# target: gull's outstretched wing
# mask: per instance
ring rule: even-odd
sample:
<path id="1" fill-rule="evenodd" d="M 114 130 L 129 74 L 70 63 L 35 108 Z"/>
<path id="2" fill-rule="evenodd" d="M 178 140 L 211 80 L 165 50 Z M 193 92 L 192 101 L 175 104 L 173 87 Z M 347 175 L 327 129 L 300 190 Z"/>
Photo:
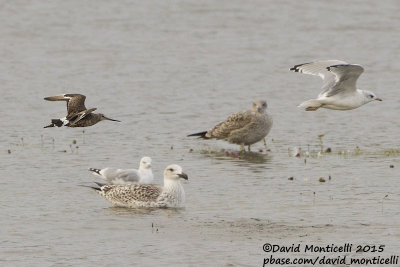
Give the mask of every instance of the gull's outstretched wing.
<path id="1" fill-rule="evenodd" d="M 338 65 L 334 65 L 327 67 L 328 71 L 335 75 L 335 85 L 329 88 L 320 94 L 329 97 L 335 95 L 339 93 L 344 93 L 350 91 L 356 91 L 356 84 L 357 80 L 364 70 L 362 66 L 354 64 L 340 64 Z"/>
<path id="2" fill-rule="evenodd" d="M 319 94 L 321 95 L 325 93 L 331 89 L 333 87 L 334 87 L 337 82 L 336 77 L 333 73 L 328 70 L 328 67 L 335 65 L 342 65 L 349 64 L 345 62 L 338 60 L 320 60 L 322 61 L 318 61 L 300 64 L 293 67 L 289 70 L 306 74 L 315 75 L 321 77 L 323 80 L 323 85 L 322 87 L 323 91 Z"/>

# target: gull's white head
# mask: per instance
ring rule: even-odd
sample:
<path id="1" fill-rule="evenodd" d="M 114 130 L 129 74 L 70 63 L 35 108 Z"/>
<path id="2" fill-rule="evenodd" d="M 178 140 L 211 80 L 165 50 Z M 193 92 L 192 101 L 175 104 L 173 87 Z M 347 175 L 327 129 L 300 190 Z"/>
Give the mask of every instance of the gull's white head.
<path id="1" fill-rule="evenodd" d="M 365 98 L 365 103 L 367 103 L 375 100 L 380 101 L 382 101 L 382 99 L 377 97 L 373 92 L 369 91 L 363 90 L 364 100 Z"/>
<path id="2" fill-rule="evenodd" d="M 152 165 L 152 159 L 149 157 L 142 157 L 140 161 L 140 167 L 138 168 L 151 169 Z"/>
<path id="3" fill-rule="evenodd" d="M 264 113 L 266 111 L 267 107 L 267 102 L 264 100 L 258 100 L 254 102 L 253 103 L 252 108 L 254 109 L 252 110 L 260 113 Z"/>
<path id="4" fill-rule="evenodd" d="M 164 177 L 165 179 L 176 180 L 176 181 L 182 178 L 186 180 L 188 180 L 188 176 L 184 173 L 183 174 L 182 169 L 179 165 L 173 164 L 171 165 L 169 165 L 164 171 Z"/>

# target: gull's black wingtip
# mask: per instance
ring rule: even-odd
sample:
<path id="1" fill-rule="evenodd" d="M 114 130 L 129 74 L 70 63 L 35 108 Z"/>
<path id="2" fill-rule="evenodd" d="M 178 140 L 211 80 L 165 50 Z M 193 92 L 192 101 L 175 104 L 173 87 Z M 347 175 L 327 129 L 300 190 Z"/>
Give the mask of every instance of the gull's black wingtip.
<path id="1" fill-rule="evenodd" d="M 297 72 L 301 72 L 302 74 L 302 69 L 301 71 L 300 67 L 306 65 L 314 63 L 312 62 L 305 62 L 307 63 L 303 63 L 295 65 L 291 68 L 289 69 L 292 71 Z"/>
<path id="2" fill-rule="evenodd" d="M 98 174 L 101 175 L 100 173 L 101 169 L 93 168 L 89 168 L 88 170 L 90 171 Z"/>
<path id="3" fill-rule="evenodd" d="M 307 64 L 310 64 L 310 62 L 306 63 L 305 63 L 294 65 L 291 69 L 290 67 L 290 71 L 298 72 L 302 72 L 301 71 L 300 67 Z"/>
<path id="4" fill-rule="evenodd" d="M 335 64 L 337 65 L 332 65 L 327 67 L 326 69 L 329 71 L 331 71 L 332 68 L 337 68 L 343 66 L 347 66 L 351 64 Z"/>

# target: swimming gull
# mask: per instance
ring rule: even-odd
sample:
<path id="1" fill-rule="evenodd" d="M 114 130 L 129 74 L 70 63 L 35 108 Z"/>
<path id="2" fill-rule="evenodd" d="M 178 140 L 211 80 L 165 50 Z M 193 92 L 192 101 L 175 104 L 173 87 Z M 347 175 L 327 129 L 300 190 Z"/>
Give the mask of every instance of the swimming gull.
<path id="1" fill-rule="evenodd" d="M 112 184 L 130 184 L 134 183 L 147 184 L 151 184 L 153 181 L 152 164 L 152 159 L 149 157 L 143 157 L 140 161 L 139 170 L 133 169 L 128 169 L 106 168 L 100 169 L 90 168 L 89 171 L 92 171 L 93 174 L 100 177 L 108 182 Z"/>
<path id="2" fill-rule="evenodd" d="M 43 127 L 45 128 L 58 126 L 57 127 L 65 126 L 70 127 L 84 127 L 91 126 L 103 120 L 107 120 L 120 122 L 119 120 L 111 119 L 107 117 L 100 113 L 93 113 L 97 108 L 86 109 L 84 102 L 85 102 L 86 96 L 79 94 L 63 94 L 44 98 L 45 100 L 52 101 L 67 101 L 67 116 L 63 118 L 59 119 L 52 119 L 50 125 Z"/>
<path id="3" fill-rule="evenodd" d="M 254 102 L 251 109 L 236 113 L 230 116 L 224 121 L 220 123 L 210 130 L 188 135 L 189 136 L 198 136 L 207 139 L 213 138 L 226 140 L 230 143 L 241 145 L 241 150 L 244 150 L 244 146 L 247 145 L 250 152 L 250 145 L 251 145 L 263 139 L 266 145 L 265 136 L 268 135 L 273 123 L 272 117 L 266 112 L 267 104 L 265 100 L 259 100 Z"/>
<path id="4" fill-rule="evenodd" d="M 300 72 L 306 74 L 316 75 L 320 76 L 323 80 L 322 92 L 319 94 L 317 99 L 311 99 L 300 104 L 299 107 L 305 108 L 306 111 L 314 111 L 320 108 L 324 108 L 336 110 L 349 110 L 357 108 L 365 104 L 375 100 L 382 101 L 382 99 L 378 98 L 374 93 L 366 90 L 361 90 L 356 88 L 356 82 L 358 78 L 363 72 L 364 70 L 362 66 L 355 64 L 349 64 L 343 61 L 337 60 L 323 60 L 314 62 L 296 65 L 289 70 L 296 72 Z"/>
<path id="5" fill-rule="evenodd" d="M 179 180 L 181 178 L 188 180 L 188 176 L 182 172 L 182 168 L 178 165 L 173 164 L 168 166 L 164 171 L 164 185 L 162 186 L 151 184 L 141 184 L 119 185 L 109 185 L 97 183 L 100 187 L 90 187 L 92 188 L 115 206 L 137 208 L 141 207 L 150 208 L 165 208 L 170 207 L 175 208 L 184 206 L 185 198 L 185 192 Z"/>

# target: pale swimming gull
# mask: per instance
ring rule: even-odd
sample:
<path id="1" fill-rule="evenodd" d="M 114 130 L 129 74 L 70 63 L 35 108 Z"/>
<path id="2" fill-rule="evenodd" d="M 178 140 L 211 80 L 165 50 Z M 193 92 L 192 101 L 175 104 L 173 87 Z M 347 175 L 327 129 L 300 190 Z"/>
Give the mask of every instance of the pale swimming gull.
<path id="1" fill-rule="evenodd" d="M 52 119 L 50 125 L 43 127 L 45 128 L 58 126 L 57 127 L 65 126 L 70 127 L 84 127 L 91 126 L 103 120 L 107 120 L 120 122 L 119 120 L 111 119 L 107 117 L 100 113 L 93 113 L 97 108 L 86 109 L 84 102 L 85 102 L 86 96 L 79 94 L 63 94 L 44 98 L 45 100 L 52 101 L 67 101 L 67 116 L 63 118 L 59 119 Z"/>
<path id="2" fill-rule="evenodd" d="M 254 101 L 251 109 L 236 113 L 230 116 L 224 121 L 220 123 L 210 130 L 188 135 L 189 136 L 199 136 L 202 138 L 209 139 L 213 138 L 226 140 L 230 143 L 241 145 L 241 150 L 244 150 L 244 146 L 247 145 L 250 152 L 250 145 L 251 145 L 263 139 L 266 145 L 265 138 L 268 134 L 272 126 L 273 122 L 272 117 L 266 112 L 267 104 L 264 100 Z"/>
<path id="3" fill-rule="evenodd" d="M 169 207 L 174 208 L 183 207 L 185 202 L 185 192 L 179 180 L 181 178 L 188 180 L 188 176 L 182 172 L 182 168 L 178 165 L 173 164 L 168 166 L 164 171 L 164 185 L 162 186 L 151 184 L 112 185 L 101 184 L 97 183 L 100 187 L 90 187 L 92 188 L 115 206 L 136 208 L 140 207 L 151 208 L 165 208 Z"/>
<path id="4" fill-rule="evenodd" d="M 356 88 L 356 82 L 358 78 L 363 72 L 364 70 L 362 66 L 355 64 L 349 64 L 343 61 L 335 60 L 324 60 L 296 65 L 290 69 L 291 71 L 320 76 L 323 80 L 322 92 L 319 94 L 317 99 L 311 99 L 300 104 L 299 107 L 305 108 L 306 111 L 314 111 L 320 108 L 324 108 L 336 110 L 349 110 L 357 108 L 365 104 L 375 100 L 382 101 L 382 99 L 378 98 L 374 93 L 366 90 L 361 90 Z"/>
<path id="5" fill-rule="evenodd" d="M 103 179 L 112 184 L 130 184 L 134 183 L 147 184 L 151 184 L 154 177 L 152 171 L 152 159 L 149 157 L 143 157 L 140 161 L 139 169 L 125 169 L 109 168 L 109 167 L 101 169 L 90 168 L 89 171 L 92 171 L 93 174 Z"/>

